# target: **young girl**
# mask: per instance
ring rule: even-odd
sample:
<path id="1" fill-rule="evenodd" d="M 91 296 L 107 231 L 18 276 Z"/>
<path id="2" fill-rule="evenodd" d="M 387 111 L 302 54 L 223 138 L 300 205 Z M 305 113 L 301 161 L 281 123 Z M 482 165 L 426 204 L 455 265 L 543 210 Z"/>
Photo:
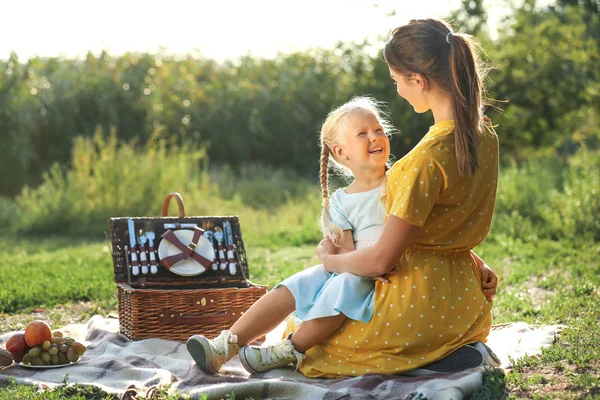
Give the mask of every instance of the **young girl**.
<path id="1" fill-rule="evenodd" d="M 240 358 L 245 368 L 252 373 L 261 372 L 294 362 L 300 363 L 306 350 L 331 334 L 348 318 L 363 322 L 369 321 L 373 314 L 374 280 L 350 274 L 332 274 L 326 271 L 321 264 L 294 275 L 282 282 L 253 305 L 228 331 L 224 331 L 215 340 L 210 340 L 201 335 L 193 336 L 187 341 L 187 348 L 196 362 L 205 372 L 216 373 L 224 363 L 238 353 L 239 346 L 246 344 L 271 331 L 293 311 L 304 322 L 290 340 L 286 339 L 274 346 L 259 348 L 246 346 L 240 352 Z M 324 235 L 335 243 L 337 252 L 342 253 L 374 244 L 382 229 L 385 216 L 384 198 L 385 178 L 390 150 L 388 134 L 392 130 L 387 118 L 376 101 L 366 97 L 358 97 L 330 112 L 321 129 L 321 185 L 323 200 L 323 211 L 321 217 L 321 225 Z M 354 180 L 348 187 L 338 190 L 329 197 L 328 188 L 329 157 L 352 172 Z"/>
<path id="2" fill-rule="evenodd" d="M 239 352 L 242 364 L 251 373 L 262 372 L 294 362 L 299 365 L 304 358 L 304 352 L 328 337 L 342 325 L 347 318 L 365 323 L 371 320 L 374 312 L 374 280 L 347 273 L 333 274 L 326 271 L 322 265 L 317 265 L 286 279 L 258 301 L 228 330 L 222 332 L 216 339 L 211 340 L 201 335 L 192 336 L 187 343 L 187 348 L 197 364 L 207 373 L 217 373 L 222 365 Z M 375 243 L 381 232 L 385 215 L 385 176 L 389 154 L 389 140 L 386 134 L 391 132 L 390 124 L 375 100 L 360 96 L 332 111 L 328 116 L 321 129 L 321 183 L 323 202 L 321 224 L 324 235 L 334 243 L 338 254 L 368 247 Z M 261 347 L 246 346 L 239 350 L 239 346 L 244 345 L 271 331 L 294 310 L 303 322 L 292 336 L 273 346 Z M 351 171 L 355 179 L 347 188 L 337 190 L 330 198 L 328 192 L 328 170 L 330 158 Z"/>

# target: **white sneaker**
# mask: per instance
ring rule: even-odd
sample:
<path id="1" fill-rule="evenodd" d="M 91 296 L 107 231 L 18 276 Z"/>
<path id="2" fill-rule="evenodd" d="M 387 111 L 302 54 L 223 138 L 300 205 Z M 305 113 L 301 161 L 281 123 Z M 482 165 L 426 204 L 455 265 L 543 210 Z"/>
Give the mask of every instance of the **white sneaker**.
<path id="1" fill-rule="evenodd" d="M 241 349 L 239 356 L 242 364 L 246 370 L 252 374 L 265 372 L 277 368 L 285 366 L 291 363 L 295 364 L 297 370 L 306 356 L 296 350 L 289 339 L 285 339 L 275 345 L 262 347 L 254 346 L 246 346 Z"/>
<path id="2" fill-rule="evenodd" d="M 212 340 L 200 335 L 193 336 L 188 339 L 186 345 L 188 351 L 198 366 L 207 373 L 212 374 L 218 373 L 222 366 L 239 352 L 239 348 L 237 344 L 237 336 L 228 330 L 223 330 L 218 337 Z"/>
<path id="3" fill-rule="evenodd" d="M 501 362 L 497 355 L 486 345 L 483 342 L 479 341 L 471 345 L 474 347 L 482 354 L 483 358 L 483 366 L 498 368 L 501 364 Z"/>

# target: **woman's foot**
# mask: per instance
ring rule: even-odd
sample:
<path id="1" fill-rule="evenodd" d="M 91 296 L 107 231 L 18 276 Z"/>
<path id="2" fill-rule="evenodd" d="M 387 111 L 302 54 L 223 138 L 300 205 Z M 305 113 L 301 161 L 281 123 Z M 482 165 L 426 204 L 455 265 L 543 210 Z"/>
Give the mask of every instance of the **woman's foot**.
<path id="1" fill-rule="evenodd" d="M 200 335 L 193 336 L 188 339 L 186 345 L 188 351 L 198 366 L 205 372 L 211 374 L 218 373 L 222 366 L 239 352 L 239 348 L 237 344 L 237 336 L 230 331 L 225 330 L 216 338 L 212 340 Z"/>
<path id="2" fill-rule="evenodd" d="M 276 368 L 283 367 L 291 363 L 295 364 L 297 370 L 306 356 L 296 350 L 289 339 L 285 339 L 275 345 L 262 347 L 254 346 L 246 346 L 241 349 L 239 354 L 240 360 L 245 369 L 252 374 L 265 372 Z"/>
<path id="3" fill-rule="evenodd" d="M 463 371 L 467 369 L 476 368 L 482 366 L 484 358 L 479 350 L 470 345 L 464 345 L 449 355 L 439 360 L 422 367 L 404 372 L 403 375 L 414 376 L 419 376 L 443 373 L 454 373 Z"/>
<path id="4" fill-rule="evenodd" d="M 497 368 L 501 365 L 501 361 L 495 353 L 486 345 L 483 342 L 479 341 L 471 345 L 472 346 L 479 350 L 483 357 L 483 366 Z"/>

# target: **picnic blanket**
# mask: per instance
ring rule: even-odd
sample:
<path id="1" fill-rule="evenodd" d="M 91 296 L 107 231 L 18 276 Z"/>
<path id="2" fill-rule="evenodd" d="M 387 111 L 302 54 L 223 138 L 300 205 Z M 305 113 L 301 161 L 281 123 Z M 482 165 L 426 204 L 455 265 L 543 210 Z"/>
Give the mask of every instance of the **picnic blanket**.
<path id="1" fill-rule="evenodd" d="M 205 375 L 193 362 L 183 343 L 160 339 L 149 339 L 133 342 L 118 334 L 118 319 L 94 316 L 85 324 L 69 325 L 61 330 L 67 335 L 78 339 L 88 346 L 88 350 L 78 364 L 61 368 L 47 369 L 27 369 L 14 364 L 0 372 L 0 382 L 8 382 L 12 377 L 19 383 L 24 383 L 46 388 L 64 384 L 66 374 L 68 383 L 95 386 L 122 399 L 152 398 L 158 387 L 171 384 L 171 388 L 196 399 L 205 394 L 210 399 L 222 399 L 233 392 L 237 398 L 272 399 L 381 399 L 387 398 L 408 399 L 419 394 L 430 400 L 461 399 L 469 397 L 482 386 L 482 370 L 470 370 L 455 374 L 437 375 L 433 377 L 408 377 L 396 375 L 371 374 L 358 377 L 334 379 L 314 379 L 306 378 L 291 367 L 251 376 L 243 368 L 237 356 L 225 365 L 221 375 Z M 528 355 L 540 354 L 542 348 L 553 343 L 561 325 L 533 327 L 523 323 L 513 323 L 495 327 L 490 335 L 488 344 L 502 360 L 502 367 L 507 368 L 510 364 L 509 358 L 516 359 Z M 267 344 L 280 340 L 284 324 L 267 336 Z M 0 334 L 0 345 L 4 344 L 14 332 Z"/>

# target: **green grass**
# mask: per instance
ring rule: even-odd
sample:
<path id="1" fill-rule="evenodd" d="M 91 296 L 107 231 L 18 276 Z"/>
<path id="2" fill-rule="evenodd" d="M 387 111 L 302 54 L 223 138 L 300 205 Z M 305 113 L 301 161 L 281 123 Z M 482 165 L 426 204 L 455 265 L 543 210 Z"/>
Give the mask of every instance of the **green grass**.
<path id="1" fill-rule="evenodd" d="M 487 374 L 484 379 L 485 384 L 482 390 L 485 394 L 502 381 L 510 390 L 510 398 L 542 398 L 557 399 L 600 398 L 600 321 L 598 309 L 600 305 L 600 243 L 592 242 L 575 244 L 565 241 L 540 240 L 534 243 L 525 243 L 517 239 L 510 240 L 493 238 L 476 250 L 494 268 L 500 277 L 499 291 L 494 306 L 494 323 L 524 321 L 533 324 L 562 324 L 566 326 L 555 344 L 543 350 L 541 357 L 526 357 L 513 363 L 513 371 L 505 377 L 496 374 Z M 499 397 L 484 396 L 479 398 L 503 398 L 500 391 L 493 390 Z M 542 295 L 531 296 L 536 291 Z"/>
<path id="2" fill-rule="evenodd" d="M 534 324 L 563 324 L 567 326 L 555 344 L 544 350 L 540 357 L 527 357 L 514 363 L 514 371 L 506 376 L 499 371 L 491 371 L 485 374 L 483 389 L 475 396 L 479 399 L 508 398 L 600 398 L 600 329 L 598 309 L 600 305 L 600 243 L 592 242 L 576 244 L 566 241 L 559 242 L 546 239 L 533 243 L 492 235 L 476 251 L 495 269 L 500 278 L 499 292 L 494 305 L 494 323 L 524 321 Z M 116 303 L 111 260 L 104 241 L 81 241 L 60 237 L 41 239 L 23 238 L 1 240 L 0 250 L 10 266 L 1 270 L 2 280 L 11 290 L 2 291 L 2 298 L 12 299 L 13 313 L 28 307 L 47 307 L 68 301 L 85 300 L 94 292 L 94 299 L 105 304 L 96 311 L 105 312 L 114 311 Z M 257 283 L 273 285 L 293 273 L 316 263 L 315 244 L 294 247 L 247 245 L 252 280 Z M 533 299 L 530 293 L 532 288 L 543 289 L 546 297 L 541 300 Z M 60 315 L 49 314 L 50 319 L 60 321 Z M 97 399 L 98 394 L 86 394 L 84 398 Z M 25 393 L 27 386 L 15 385 Z M 16 274 L 24 279 L 8 279 Z M 18 292 L 17 297 L 4 294 Z M 44 289 L 44 297 L 37 297 Z"/>
<path id="3" fill-rule="evenodd" d="M 68 384 L 68 376 L 66 376 L 62 384 L 53 389 L 45 390 L 40 392 L 33 386 L 17 384 L 13 377 L 9 383 L 5 384 L 0 383 L 0 400 L 60 400 L 64 399 L 81 400 L 118 400 L 119 397 L 105 392 L 100 389 L 89 386 L 80 386 L 77 384 Z M 182 400 L 189 399 L 189 396 L 181 395 L 177 393 L 171 393 L 170 384 L 157 389 L 153 398 L 163 400 Z M 227 396 L 227 400 L 235 400 L 235 395 Z M 207 396 L 203 395 L 197 400 L 208 400 Z"/>
<path id="4" fill-rule="evenodd" d="M 66 237 L 0 237 L 0 252 L 4 266 L 0 271 L 0 280 L 4 289 L 0 292 L 0 313 L 10 314 L 33 308 L 47 308 L 75 301 L 96 301 L 104 309 L 116 303 L 113 268 L 107 242 L 103 241 L 79 240 Z M 307 245 L 283 248 L 246 245 L 250 272 L 250 280 L 271 287 L 286 277 L 307 266 L 318 263 L 315 253 L 316 245 Z"/>
<path id="5" fill-rule="evenodd" d="M 4 290 L 0 291 L 0 310 L 6 313 L 13 313 L 28 307 L 48 307 L 73 301 L 93 301 L 110 302 L 115 293 L 112 269 L 112 261 L 104 243 L 64 238 L 43 238 L 39 237 L 21 238 L 11 238 L 3 237 L 0 241 L 0 252 L 3 256 L 4 267 L 0 269 L 0 280 L 3 284 Z"/>

